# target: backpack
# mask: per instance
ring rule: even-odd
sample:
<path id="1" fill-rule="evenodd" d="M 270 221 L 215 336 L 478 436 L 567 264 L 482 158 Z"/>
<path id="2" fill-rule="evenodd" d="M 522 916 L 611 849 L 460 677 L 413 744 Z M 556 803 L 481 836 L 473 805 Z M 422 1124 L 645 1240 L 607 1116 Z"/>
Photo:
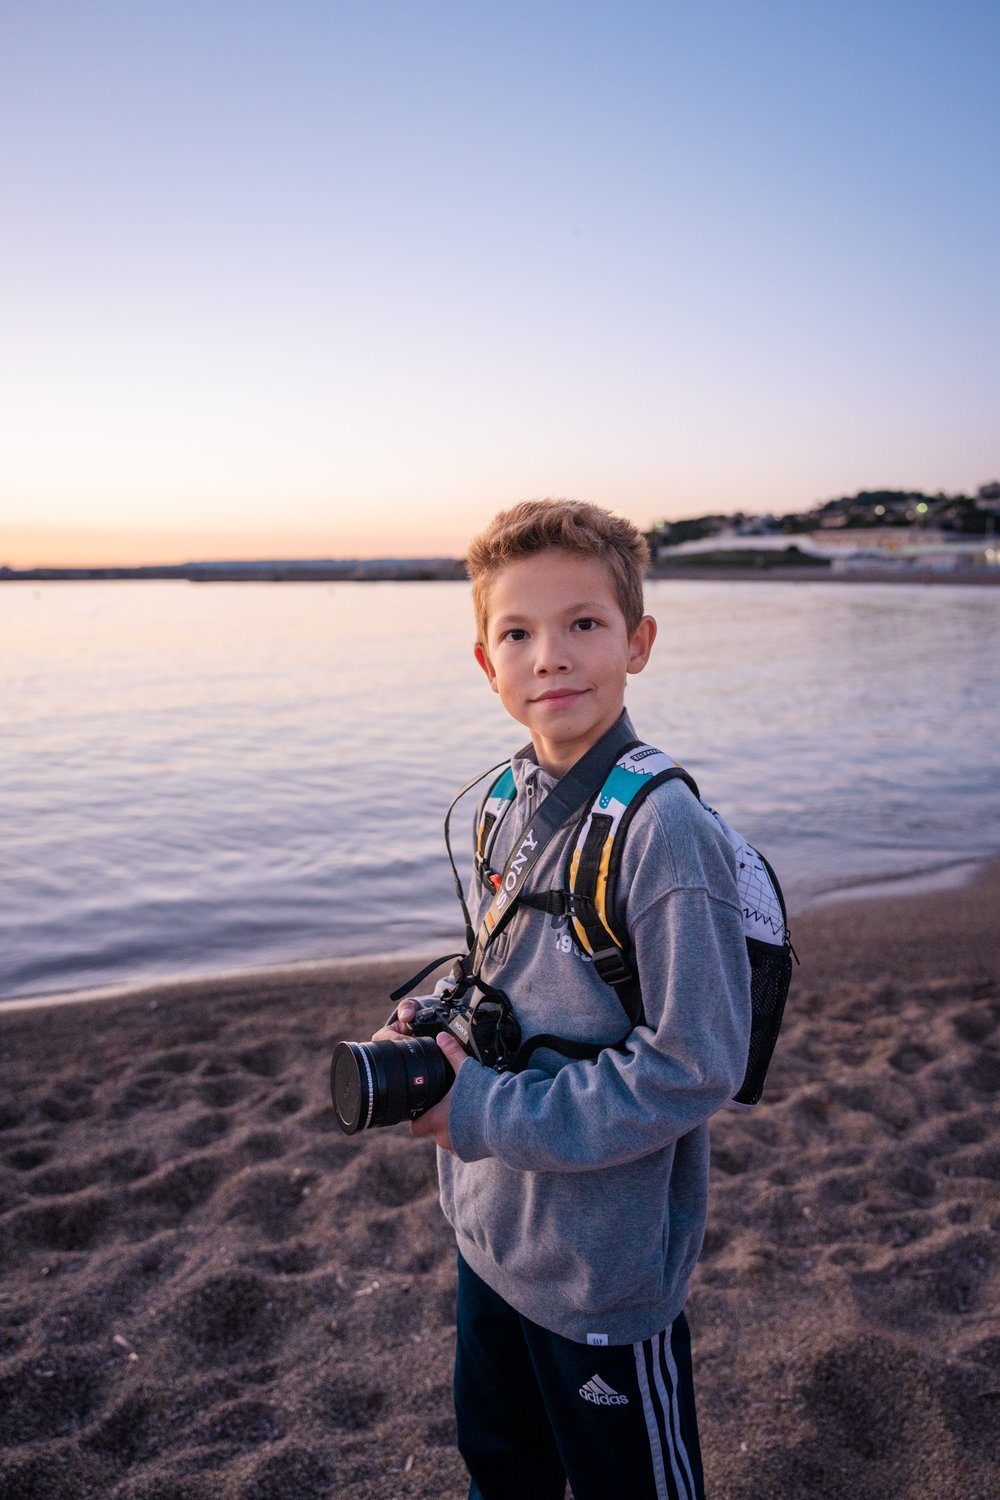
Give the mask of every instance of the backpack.
<path id="1" fill-rule="evenodd" d="M 784 899 L 777 876 L 767 860 L 702 799 L 695 780 L 671 758 L 648 744 L 633 743 L 614 763 L 581 818 L 569 846 L 564 873 L 564 889 L 535 894 L 521 893 L 519 902 L 569 919 L 578 943 L 602 979 L 615 989 L 632 1029 L 645 1021 L 641 993 L 626 933 L 616 910 L 616 888 L 628 826 L 647 794 L 666 780 L 680 779 L 716 821 L 735 855 L 745 937 L 751 972 L 751 1035 L 745 1080 L 731 1102 L 735 1107 L 750 1108 L 759 1101 L 775 1046 L 790 985 L 793 954 Z M 487 790 L 476 824 L 475 868 L 483 886 L 492 893 L 501 879 L 489 864 L 501 821 L 515 799 L 516 787 L 509 765 Z M 600 1050 L 574 1043 L 571 1055 L 597 1054 Z M 559 1051 L 559 1038 L 532 1038 L 534 1045 L 555 1045 Z"/>

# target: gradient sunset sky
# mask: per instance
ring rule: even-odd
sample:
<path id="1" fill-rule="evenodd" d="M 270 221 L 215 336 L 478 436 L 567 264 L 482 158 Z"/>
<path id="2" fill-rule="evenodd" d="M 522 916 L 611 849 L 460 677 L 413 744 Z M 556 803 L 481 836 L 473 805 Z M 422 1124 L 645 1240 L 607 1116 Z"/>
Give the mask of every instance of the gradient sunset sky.
<path id="1" fill-rule="evenodd" d="M 714 510 L 786 511 L 863 487 L 969 490 L 1000 475 L 999 131 L 1000 7 L 992 0 L 687 0 L 531 0 L 361 0 L 308 3 L 8 0 L 0 20 L 3 240 L 0 256 L 0 563 L 174 562 L 193 558 L 455 554 L 498 507 L 532 495 L 571 495 L 619 508 L 640 523 Z"/>

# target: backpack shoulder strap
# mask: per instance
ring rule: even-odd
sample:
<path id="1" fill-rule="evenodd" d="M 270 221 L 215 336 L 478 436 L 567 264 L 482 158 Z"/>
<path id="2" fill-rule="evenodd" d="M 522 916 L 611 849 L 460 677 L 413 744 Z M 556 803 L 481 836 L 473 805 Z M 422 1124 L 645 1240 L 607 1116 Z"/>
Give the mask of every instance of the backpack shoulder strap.
<path id="1" fill-rule="evenodd" d="M 489 861 L 502 818 L 515 800 L 516 788 L 512 768 L 508 765 L 489 787 L 483 800 L 477 821 L 474 857 L 476 872 L 482 884 L 492 892 L 495 888 Z"/>
<path id="2" fill-rule="evenodd" d="M 628 1003 L 628 991 L 634 988 L 635 971 L 628 957 L 627 935 L 618 934 L 615 924 L 615 892 L 627 827 L 647 794 L 667 780 L 682 779 L 699 798 L 696 782 L 672 758 L 653 747 L 641 743 L 631 747 L 615 763 L 578 826 L 567 860 L 566 879 L 569 912 L 578 942 L 593 961 L 600 978 L 615 987 L 631 1019 L 639 1020 L 639 1006 Z"/>
<path id="3" fill-rule="evenodd" d="M 600 977 L 615 989 L 632 1029 L 644 1021 L 641 991 L 626 934 L 616 930 L 615 893 L 628 826 L 646 795 L 666 780 L 681 779 L 717 823 L 733 851 L 750 969 L 751 1025 L 747 1066 L 742 1086 L 731 1102 L 736 1107 L 750 1107 L 760 1100 L 788 994 L 793 955 L 784 898 L 778 879 L 769 862 L 702 799 L 695 780 L 672 759 L 648 745 L 634 745 L 618 758 L 577 827 L 566 863 L 565 892 L 550 891 L 533 903 L 569 915 L 582 950 L 590 956 Z M 603 1048 L 547 1036 L 531 1038 L 516 1055 L 516 1067 L 526 1066 L 532 1049 L 543 1045 L 572 1057 L 595 1057 Z M 616 1046 L 626 1047 L 628 1034 Z"/>

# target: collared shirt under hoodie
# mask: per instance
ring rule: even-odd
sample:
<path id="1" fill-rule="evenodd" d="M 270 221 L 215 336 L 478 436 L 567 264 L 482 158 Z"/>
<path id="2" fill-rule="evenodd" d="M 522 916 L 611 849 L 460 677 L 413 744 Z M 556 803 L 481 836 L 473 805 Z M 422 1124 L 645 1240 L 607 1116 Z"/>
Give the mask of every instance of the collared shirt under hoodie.
<path id="1" fill-rule="evenodd" d="M 524 1073 L 499 1075 L 472 1060 L 461 1067 L 453 1092 L 449 1129 L 455 1155 L 438 1152 L 442 1206 L 469 1266 L 513 1307 L 540 1325 L 575 1341 L 637 1342 L 669 1325 L 683 1307 L 704 1234 L 708 1183 L 708 1118 L 740 1088 L 747 1059 L 750 1023 L 749 970 L 732 852 L 712 818 L 681 781 L 672 779 L 646 795 L 627 832 L 618 886 L 641 983 L 646 1023 L 632 1031 L 625 1052 L 613 1050 L 628 1026 L 620 1001 L 579 948 L 568 919 L 522 905 L 486 954 L 482 976 L 508 993 L 524 1038 L 545 1033 L 607 1045 L 596 1061 L 575 1061 L 549 1049 L 537 1049 Z M 491 863 L 501 870 L 518 836 L 553 783 L 527 746 L 512 761 L 517 797 L 501 824 Z M 547 847 L 528 879 L 532 893 L 561 887 L 574 817 Z M 477 925 L 489 901 L 477 885 L 469 905 Z"/>

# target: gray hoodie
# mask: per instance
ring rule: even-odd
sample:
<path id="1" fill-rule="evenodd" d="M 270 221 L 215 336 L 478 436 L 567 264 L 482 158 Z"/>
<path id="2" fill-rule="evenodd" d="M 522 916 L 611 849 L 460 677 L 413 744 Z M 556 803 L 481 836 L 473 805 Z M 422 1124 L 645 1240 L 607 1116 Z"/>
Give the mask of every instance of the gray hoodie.
<path id="1" fill-rule="evenodd" d="M 703 1238 L 707 1205 L 709 1116 L 735 1093 L 744 1078 L 750 1027 L 749 968 L 731 850 L 714 822 L 683 783 L 673 779 L 647 794 L 627 832 L 618 890 L 638 965 L 646 1022 L 632 1031 L 625 1051 L 604 1050 L 595 1061 L 575 1061 L 549 1049 L 537 1049 L 524 1073 L 499 1075 L 471 1059 L 461 1067 L 453 1091 L 449 1128 L 455 1155 L 438 1152 L 442 1206 L 468 1265 L 512 1306 L 537 1324 L 577 1342 L 634 1343 L 669 1325 L 682 1308 Z M 482 976 L 508 993 L 525 1039 L 541 1032 L 606 1045 L 619 1041 L 629 1026 L 619 1000 L 578 947 L 565 918 L 522 906 L 488 952 Z M 515 838 L 554 782 L 536 763 L 530 745 L 513 759 L 517 798 L 502 822 L 491 863 L 502 870 Z M 542 854 L 525 887 L 534 893 L 561 887 L 572 820 Z M 489 902 L 477 886 L 470 908 L 477 924 Z"/>

